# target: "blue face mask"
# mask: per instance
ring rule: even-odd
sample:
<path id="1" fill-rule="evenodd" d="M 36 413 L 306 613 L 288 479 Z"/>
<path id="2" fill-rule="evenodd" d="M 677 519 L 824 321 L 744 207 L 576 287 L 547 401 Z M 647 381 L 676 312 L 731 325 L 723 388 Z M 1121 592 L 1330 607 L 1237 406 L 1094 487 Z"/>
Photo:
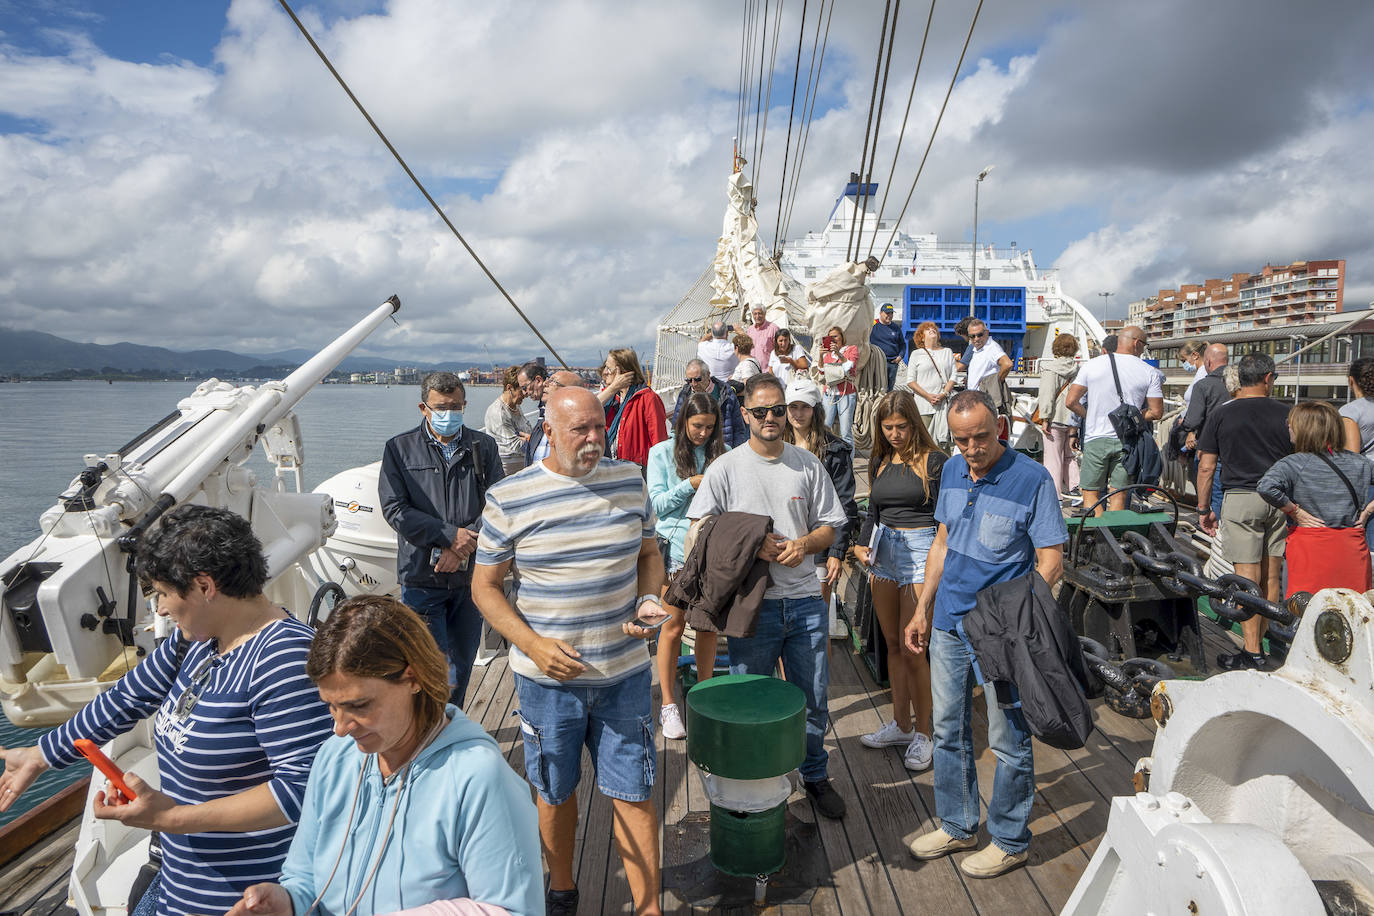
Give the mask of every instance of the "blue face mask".
<path id="1" fill-rule="evenodd" d="M 463 427 L 464 419 L 462 410 L 435 410 L 431 409 L 429 413 L 429 422 L 432 429 L 437 435 L 446 437 L 456 435 Z"/>

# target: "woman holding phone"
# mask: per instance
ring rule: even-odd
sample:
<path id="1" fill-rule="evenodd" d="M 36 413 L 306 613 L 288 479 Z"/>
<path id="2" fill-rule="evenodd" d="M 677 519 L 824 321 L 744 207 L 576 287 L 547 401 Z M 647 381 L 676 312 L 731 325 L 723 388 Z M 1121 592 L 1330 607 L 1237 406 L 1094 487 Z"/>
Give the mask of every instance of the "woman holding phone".
<path id="1" fill-rule="evenodd" d="M 140 719 L 153 717 L 161 791 L 129 772 L 124 778 L 136 798 L 128 801 L 110 786 L 96 798 L 94 816 L 158 832 L 163 856 L 160 872 L 131 913 L 224 913 L 250 885 L 277 877 L 293 835 L 311 765 L 319 747 L 331 732 L 331 719 L 304 671 L 313 631 L 263 596 L 268 564 L 248 521 L 226 509 L 187 504 L 170 511 L 143 537 L 137 551 L 137 573 L 157 597 L 157 614 L 171 618 L 177 628 L 150 655 L 66 723 L 43 735 L 37 747 L 3 749 L 5 769 L 0 779 L 0 810 L 5 810 L 44 769 L 67 767 L 82 758 L 72 742 L 80 737 L 101 744 L 132 728 Z"/>
<path id="2" fill-rule="evenodd" d="M 870 482 L 869 508 L 855 556 L 869 568 L 874 609 L 887 647 L 888 672 L 893 696 L 893 720 L 859 740 L 869 747 L 905 746 L 904 765 L 911 771 L 928 769 L 932 759 L 932 703 L 929 659 L 906 650 L 902 634 L 913 613 L 923 588 L 925 563 L 937 529 L 934 517 L 943 466 L 947 458 L 930 436 L 911 393 L 898 389 L 881 398 L 875 411 L 876 436 L 869 464 Z"/>
<path id="3" fill-rule="evenodd" d="M 672 436 L 650 449 L 647 478 L 649 495 L 657 518 L 656 532 L 665 561 L 665 570 L 670 576 L 683 566 L 685 539 L 690 526 L 686 512 L 709 464 L 725 452 L 719 408 L 709 393 L 691 392 L 678 412 Z M 658 639 L 656 657 L 662 696 L 660 720 L 665 738 L 678 739 L 685 737 L 685 729 L 674 691 L 685 621 L 682 609 L 664 604 L 671 617 L 662 626 Z M 716 632 L 700 631 L 695 636 L 695 657 L 708 661 L 697 665 L 699 681 L 712 676 L 718 638 Z"/>
<path id="4" fill-rule="evenodd" d="M 841 327 L 832 326 L 823 338 L 821 358 L 824 381 L 822 392 L 826 425 L 836 431 L 841 439 L 852 446 L 853 442 L 852 430 L 857 397 L 856 381 L 858 358 L 858 347 L 847 344 Z"/>

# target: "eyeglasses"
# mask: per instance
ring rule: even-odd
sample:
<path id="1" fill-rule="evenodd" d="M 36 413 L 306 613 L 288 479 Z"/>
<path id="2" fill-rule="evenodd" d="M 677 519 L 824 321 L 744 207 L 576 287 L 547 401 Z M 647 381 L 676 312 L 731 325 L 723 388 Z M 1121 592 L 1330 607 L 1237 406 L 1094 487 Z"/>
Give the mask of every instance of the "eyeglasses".
<path id="1" fill-rule="evenodd" d="M 436 405 L 426 403 L 422 405 L 432 412 L 437 411 L 463 411 L 465 408 L 465 403 L 452 403 Z"/>
<path id="2" fill-rule="evenodd" d="M 184 722 L 189 716 L 199 701 L 207 686 L 213 670 L 222 664 L 221 657 L 213 655 L 206 658 L 196 669 L 192 674 L 188 684 L 179 697 L 174 706 L 174 716 L 178 722 Z"/>
<path id="3" fill-rule="evenodd" d="M 775 405 L 755 407 L 746 409 L 755 419 L 761 421 L 770 415 L 775 418 L 780 418 L 786 415 L 787 407 L 784 403 Z"/>

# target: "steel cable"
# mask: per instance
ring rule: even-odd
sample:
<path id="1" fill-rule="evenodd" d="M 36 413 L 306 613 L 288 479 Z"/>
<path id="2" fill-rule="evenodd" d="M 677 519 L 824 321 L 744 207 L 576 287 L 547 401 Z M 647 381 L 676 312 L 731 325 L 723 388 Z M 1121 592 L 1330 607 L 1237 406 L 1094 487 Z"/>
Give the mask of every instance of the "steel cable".
<path id="1" fill-rule="evenodd" d="M 756 183 L 759 151 L 759 125 L 762 109 L 763 70 L 767 40 L 768 10 L 768 0 L 760 0 L 763 19 L 759 49 L 759 71 L 755 87 L 755 101 L 752 151 L 753 155 L 750 164 L 751 185 L 757 187 Z"/>
<path id="2" fill-rule="evenodd" d="M 980 0 L 973 15 L 971 24 L 945 96 L 921 161 L 901 211 L 894 224 L 894 228 L 883 249 L 885 253 L 890 247 L 911 200 L 936 136 L 959 72 L 966 55 L 984 0 Z"/>
<path id="3" fill-rule="evenodd" d="M 794 170 L 790 185 L 790 192 L 782 236 L 785 241 L 789 229 L 796 198 L 814 111 L 820 86 L 821 73 L 828 42 L 829 25 L 834 11 L 834 0 L 831 0 L 830 8 L 826 15 L 826 25 L 824 37 L 820 39 L 820 55 L 816 58 L 816 47 L 814 41 L 812 60 L 815 78 L 814 87 L 811 82 L 811 73 L 808 79 L 808 89 L 809 95 L 808 110 L 803 120 L 803 130 L 798 152 L 794 162 Z M 818 15 L 817 31 L 819 36 L 820 24 Z"/>
<path id="4" fill-rule="evenodd" d="M 772 85 L 776 64 L 776 58 L 780 35 L 780 22 L 783 4 L 784 0 L 779 0 L 774 15 L 774 37 L 769 62 L 767 89 L 765 93 L 758 151 L 758 169 L 755 173 L 754 189 L 757 196 L 759 186 L 757 182 L 760 171 L 765 150 L 767 122 L 771 106 L 771 99 Z"/>
<path id="5" fill-rule="evenodd" d="M 887 35 L 887 25 L 891 10 L 892 0 L 886 0 L 878 44 L 878 51 L 875 61 L 875 71 L 864 135 L 858 177 L 860 188 L 856 188 L 855 203 L 857 209 L 858 193 L 864 182 L 862 170 L 867 159 L 869 138 L 872 127 L 874 107 L 877 95 L 879 78 L 882 66 L 883 45 Z M 855 226 L 855 220 L 851 219 L 850 230 L 846 250 L 846 263 L 852 260 Z"/>
<path id="6" fill-rule="evenodd" d="M 807 0 L 803 0 L 803 5 L 800 23 L 796 59 L 794 66 L 794 80 L 792 90 L 787 133 L 782 163 L 777 218 L 775 224 L 775 233 L 773 249 L 776 257 L 778 246 L 782 215 L 786 192 L 788 173 L 788 157 L 790 153 L 790 141 L 795 111 L 795 97 L 799 76 L 800 57 L 802 50 L 806 22 Z"/>
<path id="7" fill-rule="evenodd" d="M 431 206 L 501 294 L 541 342 L 565 369 L 569 366 L 518 305 L 449 218 L 364 107 L 286 0 L 278 1 L 331 74 L 373 130 Z"/>
<path id="8" fill-rule="evenodd" d="M 878 144 L 885 101 L 885 93 L 891 66 L 892 56 L 900 9 L 900 0 L 895 0 L 889 33 L 881 87 L 879 93 L 873 130 L 871 148 L 869 158 L 865 164 L 861 179 L 860 192 L 856 197 L 860 219 L 854 249 L 855 260 L 862 245 L 862 237 L 867 209 L 867 204 L 870 200 L 869 191 L 872 168 L 876 163 Z M 875 238 L 878 231 L 875 225 Z"/>
<path id="9" fill-rule="evenodd" d="M 917 83 L 932 23 L 936 0 L 931 0 L 928 18 L 908 98 L 901 128 L 899 133 L 890 171 L 884 190 L 877 217 L 877 221 L 880 226 L 893 179 L 906 129 Z M 876 229 L 867 254 L 872 256 L 877 237 Z"/>

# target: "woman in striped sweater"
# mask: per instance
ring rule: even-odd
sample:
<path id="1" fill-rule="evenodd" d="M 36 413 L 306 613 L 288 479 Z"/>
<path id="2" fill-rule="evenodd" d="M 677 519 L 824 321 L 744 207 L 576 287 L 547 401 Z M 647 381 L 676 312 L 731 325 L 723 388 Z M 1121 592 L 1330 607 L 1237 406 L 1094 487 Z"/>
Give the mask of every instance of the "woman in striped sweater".
<path id="1" fill-rule="evenodd" d="M 298 820 L 309 770 L 319 746 L 332 732 L 332 719 L 304 670 L 313 631 L 262 595 L 268 572 L 262 548 L 246 520 L 225 509 L 188 505 L 170 511 L 139 545 L 138 574 L 157 596 L 157 612 L 176 623 L 176 631 L 132 670 L 65 724 L 43 735 L 37 747 L 0 750 L 6 765 L 0 780 L 0 811 L 7 807 L 44 769 L 65 767 L 81 759 L 71 742 L 81 737 L 103 744 L 152 716 L 162 790 L 158 791 L 131 773 L 125 778 L 136 799 L 125 799 L 108 784 L 95 803 L 94 816 L 158 832 L 164 860 L 158 877 L 130 912 L 137 914 L 223 913 L 235 904 L 246 887 L 278 877 Z"/>

